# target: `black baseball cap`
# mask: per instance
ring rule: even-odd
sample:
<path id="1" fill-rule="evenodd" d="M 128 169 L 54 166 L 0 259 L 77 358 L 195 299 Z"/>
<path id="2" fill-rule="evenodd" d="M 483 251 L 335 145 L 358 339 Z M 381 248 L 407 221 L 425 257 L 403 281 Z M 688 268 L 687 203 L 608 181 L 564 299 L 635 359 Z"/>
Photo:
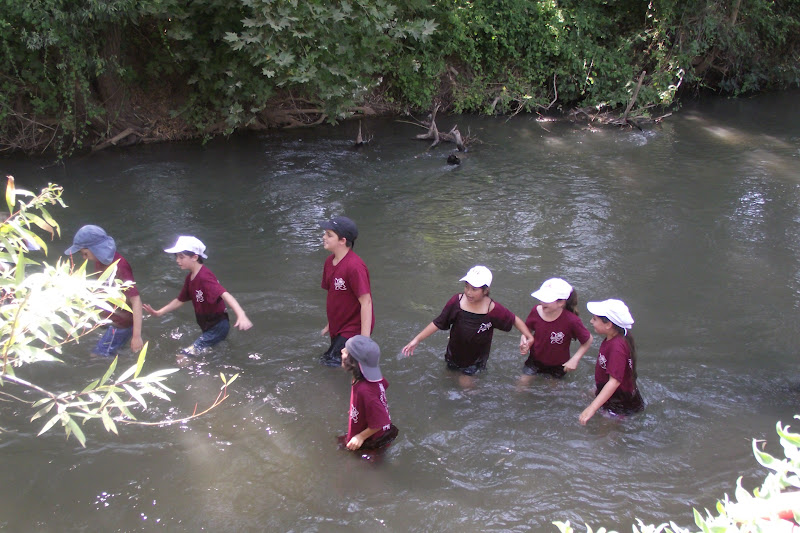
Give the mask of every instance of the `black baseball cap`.
<path id="1" fill-rule="evenodd" d="M 340 238 L 345 238 L 348 242 L 353 243 L 358 235 L 358 230 L 356 224 L 349 218 L 342 216 L 336 216 L 327 221 L 320 222 L 319 224 L 322 229 L 331 230 L 335 232 Z"/>

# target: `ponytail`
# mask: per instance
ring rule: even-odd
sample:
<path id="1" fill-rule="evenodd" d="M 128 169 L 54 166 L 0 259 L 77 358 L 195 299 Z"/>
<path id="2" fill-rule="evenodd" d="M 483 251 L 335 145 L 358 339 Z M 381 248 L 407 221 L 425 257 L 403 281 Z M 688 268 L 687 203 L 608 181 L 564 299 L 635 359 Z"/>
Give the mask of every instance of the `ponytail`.
<path id="1" fill-rule="evenodd" d="M 578 298 L 577 291 L 573 289 L 568 297 L 565 301 L 565 309 L 573 313 L 577 316 L 579 316 L 578 305 Z"/>

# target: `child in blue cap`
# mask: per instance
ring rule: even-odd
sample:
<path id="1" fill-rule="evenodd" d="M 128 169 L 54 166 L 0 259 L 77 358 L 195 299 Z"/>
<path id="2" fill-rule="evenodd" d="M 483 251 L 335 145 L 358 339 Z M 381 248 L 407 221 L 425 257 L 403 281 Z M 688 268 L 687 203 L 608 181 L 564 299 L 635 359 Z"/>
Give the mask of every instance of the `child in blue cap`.
<path id="1" fill-rule="evenodd" d="M 138 289 L 135 285 L 125 291 L 126 302 L 131 311 L 117 309 L 108 317 L 111 322 L 93 350 L 92 354 L 102 356 L 115 356 L 124 343 L 130 342 L 131 349 L 136 353 L 143 348 L 142 329 L 142 304 Z M 73 239 L 73 245 L 63 253 L 71 256 L 79 252 L 84 260 L 94 262 L 94 272 L 104 272 L 112 263 L 117 262 L 115 278 L 122 281 L 134 281 L 132 269 L 128 261 L 116 251 L 116 242 L 101 227 L 94 225 L 85 225 L 78 230 Z"/>

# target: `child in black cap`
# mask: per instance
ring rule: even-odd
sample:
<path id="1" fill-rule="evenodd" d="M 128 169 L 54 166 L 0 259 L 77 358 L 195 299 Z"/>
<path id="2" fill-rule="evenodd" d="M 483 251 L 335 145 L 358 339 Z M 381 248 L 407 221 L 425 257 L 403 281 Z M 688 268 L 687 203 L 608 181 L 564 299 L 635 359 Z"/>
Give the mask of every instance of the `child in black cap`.
<path id="1" fill-rule="evenodd" d="M 369 337 L 374 326 L 374 319 L 369 272 L 364 262 L 352 249 L 358 233 L 355 223 L 347 217 L 338 216 L 319 224 L 324 231 L 323 240 L 323 248 L 331 253 L 324 263 L 321 287 L 327 291 L 326 309 L 328 322 L 321 332 L 330 336 L 330 348 L 320 357 L 320 364 L 337 367 L 341 364 L 340 354 L 346 340 L 359 334 Z"/>
<path id="2" fill-rule="evenodd" d="M 341 352 L 341 366 L 353 374 L 351 392 L 348 432 L 342 443 L 350 450 L 374 450 L 385 447 L 397 437 L 398 430 L 391 422 L 386 395 L 387 381 L 383 377 L 379 367 L 380 350 L 376 342 L 364 335 L 356 335 L 346 341 L 345 347 Z"/>

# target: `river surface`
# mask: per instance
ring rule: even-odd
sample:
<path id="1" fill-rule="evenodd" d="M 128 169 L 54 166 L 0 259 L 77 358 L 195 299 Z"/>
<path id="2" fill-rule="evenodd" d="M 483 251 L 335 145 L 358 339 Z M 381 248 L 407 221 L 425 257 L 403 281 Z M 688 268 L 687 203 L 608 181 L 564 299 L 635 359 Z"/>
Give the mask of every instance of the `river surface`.
<path id="1" fill-rule="evenodd" d="M 194 234 L 208 245 L 208 266 L 245 309 L 255 326 L 248 332 L 235 331 L 211 353 L 171 376 L 172 402 L 153 402 L 142 420 L 179 419 L 212 402 L 220 387 L 219 373 L 239 374 L 225 403 L 200 419 L 167 427 L 122 427 L 120 436 L 105 433 L 100 423 L 88 423 L 85 450 L 55 429 L 36 439 L 41 422 L 27 423 L 30 411 L 5 404 L 0 418 L 3 465 L 0 528 L 9 531 L 555 531 L 555 519 L 628 531 L 635 520 L 693 525 L 692 508 L 710 509 L 743 478 L 744 488 L 755 489 L 765 473 L 752 456 L 751 439 L 766 439 L 766 450 L 782 456 L 774 426 L 800 412 L 800 321 L 800 114 L 797 91 L 744 100 L 722 100 L 690 105 L 646 131 L 583 127 L 520 116 L 510 119 L 439 117 L 441 131 L 456 125 L 477 140 L 458 166 L 447 165 L 448 145 L 427 151 L 428 143 L 411 139 L 424 130 L 402 121 L 376 120 L 363 124 L 371 142 L 361 150 L 350 149 L 358 124 L 240 136 L 208 143 L 165 144 L 106 151 L 53 167 L 32 159 L 0 159 L 0 170 L 16 177 L 18 188 L 37 189 L 51 181 L 64 186 L 67 210 L 52 210 L 64 232 L 48 259 L 55 261 L 83 223 L 104 226 L 133 267 L 143 301 L 159 308 L 177 295 L 185 275 L 164 250 L 181 234 Z M 587 301 L 621 297 L 635 318 L 639 381 L 647 410 L 622 422 L 597 415 L 583 428 L 577 418 L 593 397 L 593 373 L 599 338 L 574 372 L 561 381 L 540 379 L 522 390 L 515 385 L 522 366 L 517 333 L 496 332 L 488 367 L 472 390 L 464 390 L 442 361 L 448 334 L 440 331 L 422 342 L 410 359 L 399 351 L 464 285 L 458 281 L 475 264 L 487 265 L 495 275 L 490 295 L 524 319 L 536 302 L 530 295 L 547 277 L 562 276 L 579 291 L 581 317 L 588 326 Z M 341 370 L 317 365 L 325 347 L 325 292 L 319 287 L 325 253 L 318 222 L 338 213 L 354 218 L 361 230 L 355 249 L 370 269 L 376 318 L 374 337 L 381 346 L 391 414 L 401 435 L 377 464 L 337 448 L 335 437 L 346 430 L 350 378 Z M 145 318 L 144 337 L 150 342 L 146 370 L 175 367 L 175 354 L 199 334 L 190 305 L 167 316 Z M 103 373 L 108 362 L 89 359 L 90 340 L 64 350 L 65 365 L 44 365 L 19 373 L 51 388 L 80 388 Z M 125 350 L 120 365 L 134 364 L 134 355 Z"/>

